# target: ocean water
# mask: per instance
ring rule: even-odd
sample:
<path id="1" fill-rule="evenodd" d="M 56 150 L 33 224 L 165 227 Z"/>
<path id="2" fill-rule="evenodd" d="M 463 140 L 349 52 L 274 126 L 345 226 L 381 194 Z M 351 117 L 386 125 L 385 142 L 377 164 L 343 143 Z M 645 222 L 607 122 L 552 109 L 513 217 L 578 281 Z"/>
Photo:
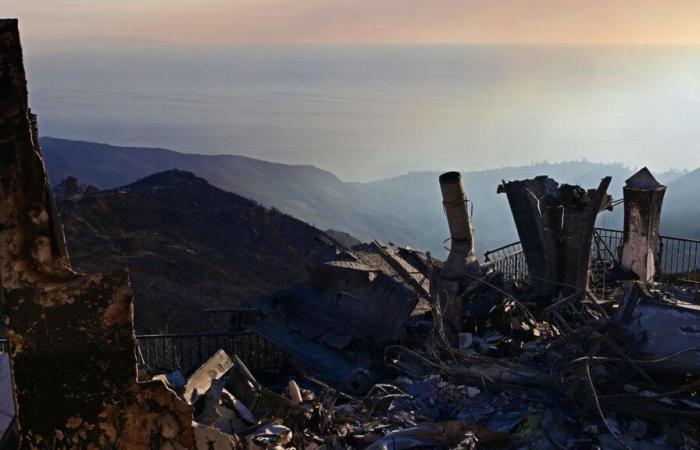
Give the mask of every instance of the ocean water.
<path id="1" fill-rule="evenodd" d="M 649 165 L 657 170 L 700 167 L 700 47 L 611 46 L 339 45 L 193 48 L 154 43 L 74 42 L 25 44 L 31 105 L 39 116 L 42 135 L 137 146 L 155 146 L 196 153 L 235 153 L 280 162 L 318 165 L 349 181 L 368 181 L 417 170 L 452 169 L 472 170 L 545 161 L 584 160 L 625 163 L 631 166 Z"/>

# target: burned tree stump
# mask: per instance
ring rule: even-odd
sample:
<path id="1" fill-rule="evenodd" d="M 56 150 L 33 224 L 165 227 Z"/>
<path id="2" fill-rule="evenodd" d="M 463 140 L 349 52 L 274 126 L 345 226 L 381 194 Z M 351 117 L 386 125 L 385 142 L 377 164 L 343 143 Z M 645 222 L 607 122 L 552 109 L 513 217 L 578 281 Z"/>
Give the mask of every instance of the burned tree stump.
<path id="1" fill-rule="evenodd" d="M 71 270 L 59 219 L 55 209 L 37 139 L 36 122 L 28 108 L 26 83 L 17 20 L 0 20 L 0 278 L 3 291 L 3 312 L 10 345 L 16 413 L 22 448 L 116 448 L 123 449 L 194 448 L 194 430 L 192 426 L 192 407 L 180 400 L 160 382 L 138 383 L 136 376 L 135 339 L 133 328 L 132 294 L 127 273 L 123 271 L 107 274 L 82 275 Z"/>
<path id="2" fill-rule="evenodd" d="M 533 179 L 505 182 L 498 187 L 498 193 L 506 193 L 521 242 L 535 294 L 541 297 L 552 297 L 560 294 L 567 295 L 587 290 L 590 253 L 595 221 L 599 212 L 610 204 L 609 197 L 606 193 L 611 177 L 604 178 L 597 189 L 585 190 L 581 187 L 567 184 L 560 185 L 554 180 L 546 176 L 540 176 Z"/>

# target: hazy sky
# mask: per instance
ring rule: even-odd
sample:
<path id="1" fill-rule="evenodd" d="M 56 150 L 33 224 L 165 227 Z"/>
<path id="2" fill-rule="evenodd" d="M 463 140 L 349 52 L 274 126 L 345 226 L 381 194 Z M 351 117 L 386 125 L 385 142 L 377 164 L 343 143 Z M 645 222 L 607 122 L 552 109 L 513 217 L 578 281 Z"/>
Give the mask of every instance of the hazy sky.
<path id="1" fill-rule="evenodd" d="M 318 165 L 348 180 L 369 180 L 397 175 L 411 170 L 480 169 L 550 160 L 622 161 L 663 171 L 671 167 L 694 169 L 700 165 L 700 0 L 116 0 L 1 0 L 3 17 L 19 16 L 32 108 L 39 115 L 41 135 L 136 146 L 160 146 L 193 153 L 235 153 L 278 162 Z M 532 43 L 593 45 L 519 45 Z M 475 45 L 413 45 L 426 43 Z"/>
<path id="2" fill-rule="evenodd" d="M 696 0 L 3 0 L 2 16 L 19 17 L 27 40 L 64 38 L 125 37 L 184 43 L 245 43 L 358 42 L 582 43 L 673 44 L 700 44 L 700 1 Z"/>

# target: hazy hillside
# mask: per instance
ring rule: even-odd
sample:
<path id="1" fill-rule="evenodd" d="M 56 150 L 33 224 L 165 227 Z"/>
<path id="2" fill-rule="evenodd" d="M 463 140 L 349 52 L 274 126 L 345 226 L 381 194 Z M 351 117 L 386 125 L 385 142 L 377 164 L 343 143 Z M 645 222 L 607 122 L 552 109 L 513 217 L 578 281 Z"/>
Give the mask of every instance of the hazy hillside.
<path id="1" fill-rule="evenodd" d="M 55 182 L 70 174 L 101 187 L 112 187 L 128 183 L 154 172 L 175 168 L 190 170 L 221 188 L 250 198 L 264 205 L 274 207 L 320 228 L 343 231 L 363 240 L 380 239 L 431 251 L 440 258 L 445 254 L 443 242 L 449 235 L 442 208 L 438 180 L 439 172 L 417 172 L 371 183 L 346 183 L 329 172 L 310 166 L 298 166 L 272 163 L 234 155 L 211 156 L 179 153 L 162 149 L 129 148 L 43 137 L 42 143 L 49 174 Z M 610 192 L 614 198 L 621 198 L 624 180 L 634 172 L 621 164 L 601 164 L 580 161 L 554 164 L 545 163 L 463 173 L 467 194 L 473 206 L 478 253 L 518 240 L 505 196 L 496 194 L 496 189 L 501 180 L 510 180 L 547 174 L 562 182 L 580 184 L 587 188 L 595 188 L 604 176 L 613 176 Z M 694 178 L 700 178 L 700 173 L 681 174 L 671 172 L 657 175 L 661 182 L 670 183 L 675 176 L 680 178 L 669 186 L 669 200 L 664 208 L 665 218 L 677 214 L 670 204 L 674 199 L 692 195 Z M 621 227 L 621 209 L 600 215 L 599 226 Z M 680 215 L 677 221 L 685 223 L 684 215 Z"/>
<path id="2" fill-rule="evenodd" d="M 180 153 L 164 149 L 118 147 L 109 145 L 44 137 L 41 144 L 50 178 L 55 184 L 69 175 L 102 188 L 111 188 L 126 184 L 156 172 L 172 169 L 178 169 L 190 171 L 204 178 L 214 185 L 292 215 L 321 229 L 335 229 L 348 232 L 365 240 L 380 237 L 394 236 L 399 241 L 410 242 L 413 238 L 409 227 L 379 209 L 363 195 L 331 173 L 308 165 L 289 165 L 268 162 L 235 155 L 204 155 Z"/>
<path id="3" fill-rule="evenodd" d="M 206 307 L 241 305 L 255 295 L 268 294 L 306 279 L 304 262 L 310 252 L 325 247 L 317 238 L 323 234 L 320 230 L 291 217 L 263 207 L 245 198 L 218 189 L 189 172 L 170 171 L 156 174 L 121 188 L 90 193 L 75 201 L 62 201 L 58 204 L 74 266 L 88 272 L 110 270 L 121 267 L 129 267 L 135 295 L 136 325 L 139 331 L 190 331 L 207 329 L 207 319 L 201 311 Z"/>
<path id="4" fill-rule="evenodd" d="M 665 197 L 662 212 L 662 232 L 669 235 L 689 238 L 700 239 L 700 200 L 698 197 L 700 194 L 700 169 L 696 169 L 668 183 L 668 188 Z"/>

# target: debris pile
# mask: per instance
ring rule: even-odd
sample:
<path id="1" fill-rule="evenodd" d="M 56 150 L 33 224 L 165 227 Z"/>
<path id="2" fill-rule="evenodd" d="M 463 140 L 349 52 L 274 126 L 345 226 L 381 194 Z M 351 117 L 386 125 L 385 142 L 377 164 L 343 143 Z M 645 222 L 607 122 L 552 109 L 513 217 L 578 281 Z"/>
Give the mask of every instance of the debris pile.
<path id="1" fill-rule="evenodd" d="M 264 318 L 251 328 L 289 353 L 297 378 L 289 383 L 305 389 L 279 389 L 278 406 L 293 401 L 308 406 L 307 414 L 277 414 L 275 423 L 288 425 L 292 436 L 288 446 L 394 448 L 432 447 L 455 448 L 654 448 L 695 448 L 700 442 L 697 426 L 700 410 L 697 392 L 700 387 L 700 311 L 697 287 L 640 281 L 635 271 L 618 263 L 606 285 L 607 298 L 598 298 L 589 285 L 590 246 L 596 215 L 613 204 L 606 191 L 610 179 L 604 179 L 598 189 L 587 191 L 576 186 L 559 185 L 548 177 L 503 185 L 508 193 L 523 191 L 521 200 L 533 203 L 527 208 L 511 199 L 514 210 L 523 210 L 522 237 L 532 242 L 523 245 L 530 273 L 542 275 L 527 286 L 506 280 L 501 273 L 473 266 L 470 232 L 459 246 L 455 244 L 445 266 L 426 254 L 376 242 L 326 254 L 309 264 L 313 281 L 253 302 Z M 649 254 L 658 259 L 658 226 L 643 233 Z M 466 207 L 462 212 L 447 214 L 448 221 L 456 220 L 470 229 Z M 577 245 L 586 258 L 582 261 L 575 252 Z M 640 239 L 631 233 L 624 244 Z M 660 214 L 660 206 L 646 210 Z M 645 216 L 645 223 L 659 220 Z M 539 185 L 539 194 L 529 195 Z"/>

